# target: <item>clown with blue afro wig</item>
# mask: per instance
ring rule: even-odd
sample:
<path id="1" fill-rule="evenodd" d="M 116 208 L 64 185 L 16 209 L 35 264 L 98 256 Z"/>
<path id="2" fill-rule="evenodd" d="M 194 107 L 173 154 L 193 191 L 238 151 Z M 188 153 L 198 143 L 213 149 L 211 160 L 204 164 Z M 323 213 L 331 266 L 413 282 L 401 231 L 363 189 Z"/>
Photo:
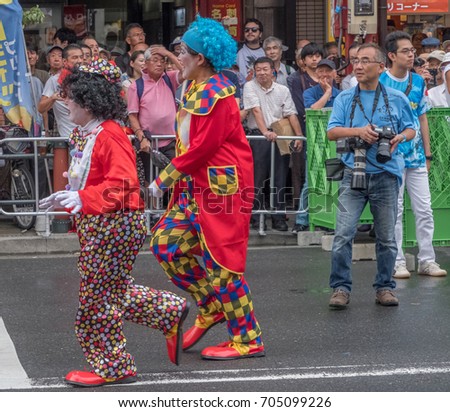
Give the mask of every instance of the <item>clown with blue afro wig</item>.
<path id="1" fill-rule="evenodd" d="M 259 324 L 255 316 L 250 289 L 244 276 L 250 221 L 254 199 L 253 156 L 241 123 L 240 112 L 235 96 L 235 86 L 225 73 L 235 62 L 237 45 L 221 24 L 214 20 L 198 16 L 182 38 L 183 42 L 179 59 L 183 67 L 183 76 L 191 81 L 181 101 L 176 119 L 177 155 L 149 186 L 151 196 L 161 197 L 165 191 L 172 189 L 173 193 L 166 212 L 152 228 L 151 249 L 165 272 L 175 285 L 191 295 L 197 304 L 198 312 L 194 324 L 183 334 L 183 350 L 187 350 L 197 344 L 211 327 L 226 322 L 229 341 L 204 348 L 201 352 L 202 359 L 213 360 L 231 360 L 266 356 Z M 201 268 L 193 256 L 200 253 L 204 264 Z"/>
<path id="2" fill-rule="evenodd" d="M 195 52 L 203 54 L 210 63 L 216 72 L 220 72 L 224 69 L 231 67 L 236 61 L 237 51 L 237 44 L 222 24 L 212 19 L 202 17 L 197 14 L 196 20 L 190 26 L 187 32 L 183 35 L 182 40 L 185 44 Z"/>

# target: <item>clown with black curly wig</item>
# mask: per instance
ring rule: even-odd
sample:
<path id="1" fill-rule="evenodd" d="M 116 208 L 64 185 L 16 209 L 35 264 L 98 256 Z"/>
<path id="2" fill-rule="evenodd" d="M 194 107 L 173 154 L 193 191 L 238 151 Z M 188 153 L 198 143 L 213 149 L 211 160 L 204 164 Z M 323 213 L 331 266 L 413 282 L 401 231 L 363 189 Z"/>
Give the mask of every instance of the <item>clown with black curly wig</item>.
<path id="1" fill-rule="evenodd" d="M 169 188 L 173 188 L 173 195 L 167 211 L 152 230 L 151 249 L 166 273 L 177 286 L 191 294 L 196 303 L 199 312 L 193 326 L 183 335 L 183 350 L 187 350 L 198 342 L 212 326 L 226 321 L 230 341 L 203 349 L 201 354 L 204 359 L 226 360 L 265 356 L 259 325 L 255 317 L 250 290 L 244 276 L 251 213 L 254 195 L 252 153 L 240 121 L 239 108 L 234 97 L 235 87 L 220 71 L 232 66 L 236 59 L 237 44 L 219 22 L 198 16 L 183 37 L 179 59 L 183 67 L 183 77 L 192 81 L 183 99 L 177 118 L 177 156 L 150 185 L 150 191 L 153 196 L 160 196 Z M 199 266 L 194 254 L 202 256 L 205 268 Z"/>
<path id="2" fill-rule="evenodd" d="M 125 116 L 126 108 L 120 93 L 120 70 L 106 61 L 100 59 L 87 66 L 81 66 L 63 81 L 62 90 L 72 121 L 80 127 L 74 131 L 74 147 L 68 177 L 69 184 L 67 190 L 58 192 L 40 202 L 41 208 L 64 207 L 74 214 L 81 250 L 78 265 L 81 280 L 79 295 L 79 304 L 75 325 L 75 332 L 87 360 L 91 367 L 91 371 L 72 371 L 66 375 L 66 382 L 74 385 L 90 387 L 136 381 L 136 368 L 133 357 L 126 349 L 126 341 L 123 331 L 123 319 L 158 329 L 165 334 L 169 358 L 173 363 L 178 364 L 182 335 L 181 326 L 190 306 L 185 299 L 170 292 L 156 290 L 135 284 L 131 273 L 135 259 L 146 237 L 145 218 L 136 168 L 136 158 L 131 142 L 117 121 Z"/>

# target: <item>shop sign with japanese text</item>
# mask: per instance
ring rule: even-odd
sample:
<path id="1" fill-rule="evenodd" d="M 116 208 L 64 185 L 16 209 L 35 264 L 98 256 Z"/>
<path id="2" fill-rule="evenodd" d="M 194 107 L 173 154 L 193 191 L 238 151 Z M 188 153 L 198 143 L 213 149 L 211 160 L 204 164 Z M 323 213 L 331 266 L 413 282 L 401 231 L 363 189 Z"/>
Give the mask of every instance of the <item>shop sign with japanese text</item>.
<path id="1" fill-rule="evenodd" d="M 209 0 L 207 3 L 208 10 L 207 11 L 207 15 L 212 18 L 216 20 L 221 22 L 227 28 L 229 32 L 234 38 L 238 40 L 240 35 L 241 25 L 241 0 Z"/>
<path id="2" fill-rule="evenodd" d="M 436 13 L 440 14 L 449 12 L 449 0 L 403 0 L 401 1 L 388 1 L 387 8 L 387 14 L 415 14 Z"/>

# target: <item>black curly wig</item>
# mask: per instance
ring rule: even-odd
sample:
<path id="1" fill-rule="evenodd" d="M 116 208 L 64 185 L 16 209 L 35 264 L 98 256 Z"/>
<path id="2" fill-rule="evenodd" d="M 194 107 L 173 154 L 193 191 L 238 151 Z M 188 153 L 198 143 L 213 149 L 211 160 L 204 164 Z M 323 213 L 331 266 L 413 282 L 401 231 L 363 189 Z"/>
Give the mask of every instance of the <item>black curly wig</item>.
<path id="1" fill-rule="evenodd" d="M 127 108 L 124 100 L 122 97 L 122 92 L 120 83 L 112 84 L 102 75 L 75 70 L 72 74 L 68 75 L 64 80 L 62 84 L 62 91 L 61 95 L 70 99 L 91 113 L 97 118 L 107 120 L 111 119 L 120 120 L 126 120 Z"/>

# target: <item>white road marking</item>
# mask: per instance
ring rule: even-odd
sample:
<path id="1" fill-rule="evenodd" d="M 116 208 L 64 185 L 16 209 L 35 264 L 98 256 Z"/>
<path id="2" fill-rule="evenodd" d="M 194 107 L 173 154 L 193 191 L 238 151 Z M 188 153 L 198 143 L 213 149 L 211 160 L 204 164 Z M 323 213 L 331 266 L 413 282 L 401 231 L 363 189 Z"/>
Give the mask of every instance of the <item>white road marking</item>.
<path id="1" fill-rule="evenodd" d="M 180 386 L 197 383 L 206 385 L 211 383 L 236 382 L 244 381 L 248 382 L 265 381 L 293 381 L 317 379 L 337 379 L 392 376 L 435 375 L 450 373 L 450 363 L 437 363 L 428 365 L 401 366 L 389 365 L 351 365 L 316 367 L 270 368 L 205 371 L 194 371 L 167 373 L 147 373 L 138 375 L 138 381 L 134 383 L 121 385 L 122 386 L 147 386 L 176 385 Z M 27 382 L 28 386 L 17 386 L 10 389 L 56 389 L 67 388 L 71 386 L 64 383 L 62 378 L 44 378 L 40 379 L 31 379 L 31 385 Z"/>
<path id="2" fill-rule="evenodd" d="M 28 377 L 19 360 L 13 343 L 7 331 L 2 318 L 0 316 L 0 390 L 17 388 L 28 389 L 32 387 L 28 378 Z"/>

